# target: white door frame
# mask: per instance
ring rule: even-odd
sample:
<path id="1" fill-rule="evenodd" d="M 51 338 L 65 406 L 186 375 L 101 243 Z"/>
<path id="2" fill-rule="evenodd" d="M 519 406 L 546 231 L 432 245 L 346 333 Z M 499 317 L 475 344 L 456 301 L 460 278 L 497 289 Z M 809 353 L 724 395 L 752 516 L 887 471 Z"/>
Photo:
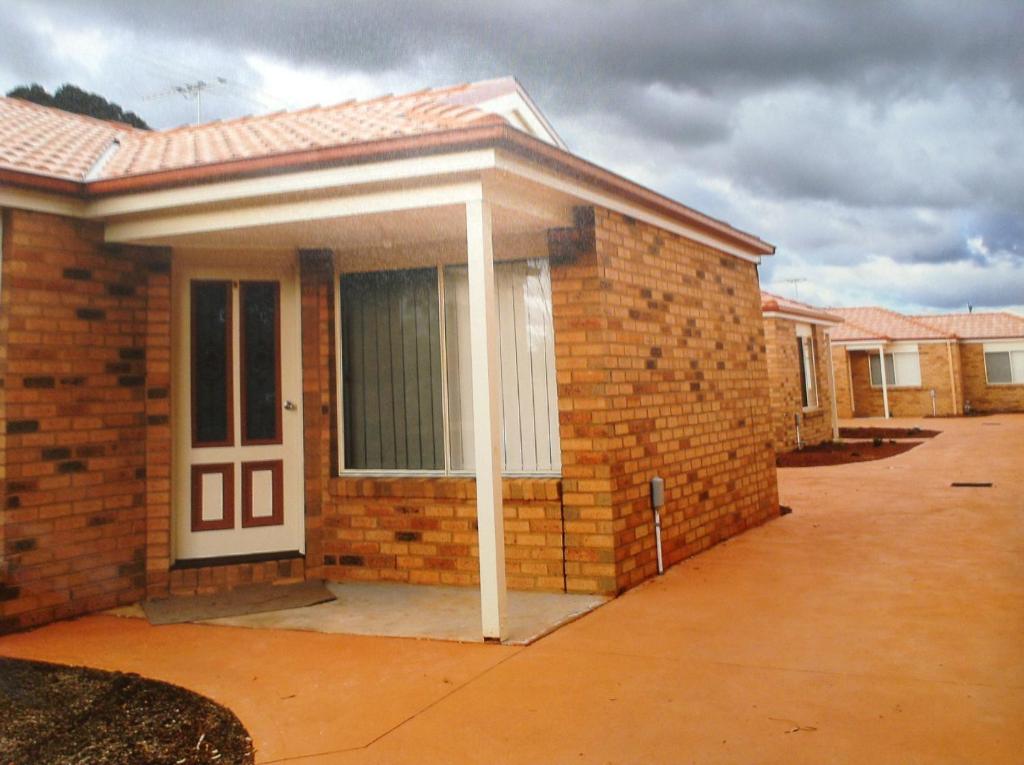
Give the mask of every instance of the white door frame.
<path id="1" fill-rule="evenodd" d="M 305 551 L 305 525 L 300 288 L 298 255 L 295 251 L 272 254 L 175 250 L 172 259 L 172 288 L 171 311 L 172 334 L 171 367 L 172 381 L 171 560 L 234 557 Z M 233 379 L 232 392 L 232 446 L 192 447 L 192 391 L 190 301 L 192 280 L 222 280 L 232 282 L 233 315 L 239 311 L 239 281 L 280 280 L 280 354 L 281 444 L 241 445 L 240 383 L 239 378 L 240 353 L 239 328 L 234 321 L 232 349 Z M 280 502 L 283 512 L 282 523 L 265 525 L 252 521 L 242 528 L 243 473 L 253 496 L 255 487 L 276 480 L 268 462 L 282 461 Z M 203 497 L 215 496 L 227 477 L 231 486 L 221 496 L 233 501 L 231 528 L 195 529 L 192 514 L 194 490 Z M 211 465 L 210 471 L 198 470 L 198 483 L 192 466 Z M 266 492 L 259 493 L 265 506 Z M 271 496 L 271 507 L 279 500 Z"/>

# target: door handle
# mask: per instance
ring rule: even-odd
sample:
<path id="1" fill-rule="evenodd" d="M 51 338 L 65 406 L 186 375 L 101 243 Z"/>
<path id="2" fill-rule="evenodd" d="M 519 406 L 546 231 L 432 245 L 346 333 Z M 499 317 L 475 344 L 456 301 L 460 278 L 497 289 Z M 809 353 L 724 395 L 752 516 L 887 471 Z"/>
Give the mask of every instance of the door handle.
<path id="1" fill-rule="evenodd" d="M 284 403 L 284 409 L 288 411 L 295 411 L 298 407 L 293 401 L 289 400 Z"/>

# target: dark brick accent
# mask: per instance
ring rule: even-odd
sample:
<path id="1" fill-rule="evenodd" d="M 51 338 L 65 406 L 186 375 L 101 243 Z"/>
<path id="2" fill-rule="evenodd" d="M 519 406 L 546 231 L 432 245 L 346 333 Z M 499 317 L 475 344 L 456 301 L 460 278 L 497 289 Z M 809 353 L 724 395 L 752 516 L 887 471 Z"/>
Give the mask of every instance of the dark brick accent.
<path id="1" fill-rule="evenodd" d="M 339 565 L 360 566 L 364 566 L 364 560 L 363 556 L 357 555 L 340 555 L 338 561 Z"/>
<path id="2" fill-rule="evenodd" d="M 82 459 L 105 456 L 106 448 L 100 445 L 88 445 L 84 446 L 76 447 L 74 451 L 76 458 Z"/>
<path id="3" fill-rule="evenodd" d="M 168 424 L 169 420 L 167 415 L 148 415 L 147 418 L 147 424 L 151 426 L 155 426 L 164 425 Z"/>
<path id="4" fill-rule="evenodd" d="M 333 555 L 324 555 L 324 561 L 325 565 L 329 565 L 332 566 L 337 564 L 337 556 Z"/>
<path id="5" fill-rule="evenodd" d="M 71 455 L 71 449 L 64 447 L 55 447 L 51 448 L 46 448 L 42 450 L 41 455 L 43 460 L 63 460 L 68 459 Z"/>
<path id="6" fill-rule="evenodd" d="M 6 502 L 6 507 L 9 509 L 18 509 L 21 505 L 21 500 L 19 496 L 15 495 L 8 495 Z"/>
<path id="7" fill-rule="evenodd" d="M 130 348 L 123 348 L 119 350 L 119 357 L 123 360 L 145 360 L 145 349 L 132 347 Z"/>
<path id="8" fill-rule="evenodd" d="M 92 277 L 92 273 L 89 269 L 79 268 L 65 268 L 63 271 L 63 278 L 82 281 L 90 280 Z"/>
<path id="9" fill-rule="evenodd" d="M 109 516 L 97 515 L 89 518 L 87 522 L 87 526 L 92 527 L 96 527 L 111 524 L 114 519 Z"/>
<path id="10" fill-rule="evenodd" d="M 142 387 L 145 383 L 145 377 L 142 375 L 126 375 L 118 378 L 118 384 L 123 387 Z"/>
<path id="11" fill-rule="evenodd" d="M 7 485 L 7 490 L 12 493 L 28 491 L 34 491 L 37 487 L 37 481 L 33 480 L 23 480 L 19 481 L 10 481 Z"/>
<path id="12" fill-rule="evenodd" d="M 7 422 L 6 432 L 9 434 L 21 434 L 38 432 L 39 428 L 39 424 L 37 420 L 11 420 Z"/>
<path id="13" fill-rule="evenodd" d="M 20 593 L 20 587 L 17 586 L 0 583 L 0 602 L 13 600 L 17 598 Z"/>
<path id="14" fill-rule="evenodd" d="M 399 531 L 395 533 L 395 541 L 403 541 L 407 542 L 420 541 L 422 537 L 421 532 Z"/>
<path id="15" fill-rule="evenodd" d="M 82 386 L 85 382 L 85 377 L 61 377 L 60 380 L 60 384 L 65 386 L 74 387 Z"/>
<path id="16" fill-rule="evenodd" d="M 84 320 L 104 320 L 106 317 L 106 313 L 103 309 L 89 308 L 81 308 L 76 311 L 77 318 Z"/>
<path id="17" fill-rule="evenodd" d="M 51 376 L 40 376 L 36 377 L 27 377 L 23 378 L 23 384 L 25 388 L 43 388 L 47 389 L 55 387 L 55 379 Z"/>
<path id="18" fill-rule="evenodd" d="M 80 460 L 72 460 L 70 461 L 62 462 L 57 465 L 57 472 L 65 474 L 83 472 L 86 470 L 86 464 Z"/>
<path id="19" fill-rule="evenodd" d="M 147 390 L 147 398 L 153 400 L 168 398 L 169 392 L 167 388 L 163 387 L 151 388 Z"/>
<path id="20" fill-rule="evenodd" d="M 37 538 L 26 538 L 14 541 L 9 545 L 9 549 L 13 552 L 28 552 L 37 548 Z"/>

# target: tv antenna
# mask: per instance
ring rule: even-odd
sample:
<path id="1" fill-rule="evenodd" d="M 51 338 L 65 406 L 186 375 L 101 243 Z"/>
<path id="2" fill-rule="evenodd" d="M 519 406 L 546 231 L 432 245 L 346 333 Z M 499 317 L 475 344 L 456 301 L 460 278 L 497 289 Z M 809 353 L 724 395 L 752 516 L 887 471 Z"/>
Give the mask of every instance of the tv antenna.
<path id="1" fill-rule="evenodd" d="M 794 294 L 794 299 L 799 300 L 799 284 L 809 281 L 805 278 L 791 278 L 780 280 L 783 282 L 792 285 Z"/>
<path id="2" fill-rule="evenodd" d="M 153 100 L 177 94 L 188 100 L 194 100 L 196 105 L 196 125 L 201 124 L 201 115 L 202 93 L 207 90 L 214 87 L 227 84 L 228 80 L 222 77 L 217 77 L 211 82 L 200 80 L 173 86 L 164 91 L 148 96 L 143 100 Z"/>

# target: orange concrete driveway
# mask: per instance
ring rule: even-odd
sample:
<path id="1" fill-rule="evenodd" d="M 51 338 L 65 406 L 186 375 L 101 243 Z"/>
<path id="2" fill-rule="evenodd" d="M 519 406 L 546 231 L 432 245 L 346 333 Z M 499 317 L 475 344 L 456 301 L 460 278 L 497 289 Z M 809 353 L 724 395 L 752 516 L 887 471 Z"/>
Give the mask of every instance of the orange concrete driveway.
<path id="1" fill-rule="evenodd" d="M 260 762 L 333 763 L 1016 763 L 1024 762 L 1024 415 L 963 420 L 893 421 L 941 428 L 942 435 L 907 453 L 885 461 L 779 472 L 782 501 L 795 512 L 705 553 L 527 648 L 519 648 L 187 625 L 154 628 L 139 620 L 95 616 L 0 639 L 0 654 L 134 671 L 190 687 L 233 708 L 253 735 Z M 952 481 L 993 482 L 993 488 L 950 488 Z"/>

